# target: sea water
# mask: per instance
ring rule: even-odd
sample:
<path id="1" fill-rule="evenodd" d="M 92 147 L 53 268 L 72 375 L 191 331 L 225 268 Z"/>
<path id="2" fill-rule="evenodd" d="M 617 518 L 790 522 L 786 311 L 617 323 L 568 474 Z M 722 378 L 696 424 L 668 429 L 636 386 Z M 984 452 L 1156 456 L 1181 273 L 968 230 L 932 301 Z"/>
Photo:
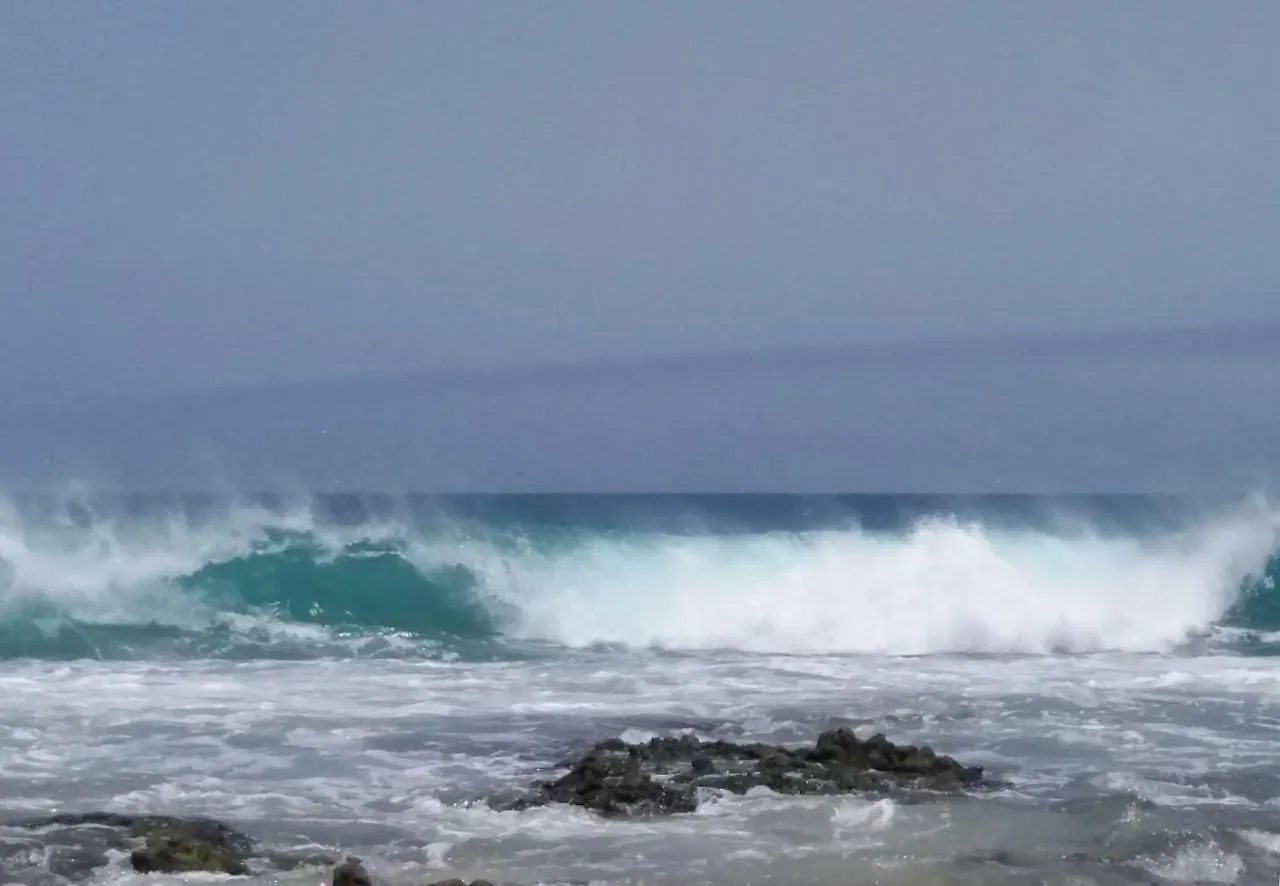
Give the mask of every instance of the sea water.
<path id="1" fill-rule="evenodd" d="M 241 828 L 267 847 L 358 854 L 382 883 L 420 884 L 452 876 L 521 883 L 1269 883 L 1280 879 L 1280 589 L 1280 510 L 1261 500 L 1211 503 L 1137 498 L 667 497 L 537 496 L 459 499 L 352 497 L 14 499 L 0 506 L 0 809 L 5 822 L 52 812 L 103 810 L 213 816 Z M 868 796 L 703 795 L 697 813 L 658 819 L 604 820 L 573 806 L 498 813 L 485 800 L 548 775 L 595 740 L 690 732 L 705 737 L 804 744 L 833 724 L 934 747 L 1010 782 L 997 792 L 915 802 Z M 0 873 L 4 882 L 62 883 L 37 835 L 0 827 Z M 87 876 L 94 882 L 146 881 L 115 856 Z M 308 868 L 266 878 L 283 883 L 318 883 L 326 871 Z"/>

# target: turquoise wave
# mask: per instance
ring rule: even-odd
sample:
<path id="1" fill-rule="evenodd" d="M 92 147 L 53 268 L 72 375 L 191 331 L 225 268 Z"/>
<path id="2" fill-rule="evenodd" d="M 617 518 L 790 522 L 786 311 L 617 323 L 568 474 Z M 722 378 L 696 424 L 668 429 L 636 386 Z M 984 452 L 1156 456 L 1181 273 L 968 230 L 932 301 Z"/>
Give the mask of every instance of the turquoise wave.
<path id="1" fill-rule="evenodd" d="M 1231 608 L 1222 622 L 1227 626 L 1262 632 L 1280 631 L 1280 554 L 1270 557 L 1262 574 L 1241 585 L 1238 601 Z"/>
<path id="2" fill-rule="evenodd" d="M 423 569 L 412 565 L 394 545 L 365 541 L 346 545 L 334 553 L 313 540 L 303 537 L 281 550 L 259 553 L 210 564 L 177 580 L 177 587 L 217 600 L 232 613 L 268 613 L 280 619 L 350 631 L 389 631 L 425 637 L 439 636 L 476 639 L 493 636 L 499 629 L 490 612 L 479 601 L 477 577 L 459 564 Z"/>
<path id="3" fill-rule="evenodd" d="M 0 659 L 127 659 L 160 657 L 298 659 L 371 655 L 465 654 L 485 658 L 484 643 L 500 639 L 500 627 L 491 608 L 482 605 L 475 576 L 461 564 L 420 570 L 392 545 L 362 541 L 331 550 L 318 540 L 302 534 L 284 545 L 212 563 L 161 582 L 153 593 L 169 598 L 164 617 L 148 619 L 146 610 L 133 606 L 91 620 L 47 598 L 9 607 L 0 626 Z M 186 612 L 190 618 L 174 618 L 174 612 Z"/>
<path id="4" fill-rule="evenodd" d="M 312 512 L 231 511 L 211 520 L 90 518 L 33 524 L 0 514 L 0 659 L 311 658 L 360 656 L 510 658 L 595 646 L 827 654 L 1037 653 L 1109 651 L 1168 652 L 1229 648 L 1244 654 L 1280 654 L 1280 556 L 1271 512 L 1212 520 L 1179 534 L 1163 528 L 1153 538 L 963 521 L 944 515 L 880 533 L 842 524 L 773 530 L 737 525 L 730 532 L 678 514 L 679 531 L 652 521 L 631 529 L 618 521 L 593 528 L 560 520 L 538 525 L 491 522 L 387 520 L 338 526 L 319 521 Z"/>

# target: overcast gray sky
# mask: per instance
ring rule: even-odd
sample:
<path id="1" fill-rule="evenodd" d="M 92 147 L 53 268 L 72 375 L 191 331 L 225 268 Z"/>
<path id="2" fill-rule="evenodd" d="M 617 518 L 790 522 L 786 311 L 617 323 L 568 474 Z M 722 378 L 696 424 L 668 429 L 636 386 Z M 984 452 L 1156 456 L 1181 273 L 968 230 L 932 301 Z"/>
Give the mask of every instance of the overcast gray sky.
<path id="1" fill-rule="evenodd" d="M 1273 2 L 595 3 L 238 2 L 97 4 L 0 2 L 0 374 L 0 405 L 36 398 L 170 390 L 414 367 L 715 350 L 1018 330 L 1150 327 L 1275 316 L 1280 267 L 1280 114 L 1280 5 Z"/>
<path id="2" fill-rule="evenodd" d="M 282 389 L 272 383 L 373 372 L 883 342 L 936 336 L 1158 328 L 1280 318 L 1280 3 L 1267 2 L 634 2 L 252 2 L 107 4 L 0 1 L 0 489 L 87 479 L 128 489 L 201 487 L 214 476 L 254 489 L 285 481 L 323 488 L 439 489 L 1006 490 L 1280 488 L 1280 417 L 1269 405 L 1280 385 L 1280 325 L 1152 347 L 968 349 L 967 355 L 821 358 L 446 381 L 424 378 Z M 166 405 L 112 406 L 114 395 L 188 393 Z M 262 389 L 228 399 L 187 395 L 231 384 Z M 41 420 L 14 408 L 53 405 Z"/>

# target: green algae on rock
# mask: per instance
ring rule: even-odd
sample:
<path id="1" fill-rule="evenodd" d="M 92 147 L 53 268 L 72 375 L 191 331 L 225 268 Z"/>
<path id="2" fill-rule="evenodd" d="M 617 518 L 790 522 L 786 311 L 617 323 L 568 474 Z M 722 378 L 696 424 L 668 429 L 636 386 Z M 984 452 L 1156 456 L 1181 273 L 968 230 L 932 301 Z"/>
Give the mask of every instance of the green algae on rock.
<path id="1" fill-rule="evenodd" d="M 133 843 L 130 859 L 133 868 L 140 873 L 171 873 L 208 872 L 241 875 L 249 873 L 246 862 L 255 852 L 254 843 L 249 837 L 216 820 L 196 817 L 189 818 L 157 815 L 130 815 L 103 812 L 59 814 L 23 823 L 26 827 L 104 828 L 120 833 L 126 846 Z"/>
<path id="2" fill-rule="evenodd" d="M 216 822 L 175 819 L 140 819 L 133 827 L 133 834 L 145 842 L 131 853 L 131 865 L 140 873 L 178 873 L 202 871 L 240 875 L 248 873 L 245 854 L 241 854 L 225 836 L 225 827 Z"/>

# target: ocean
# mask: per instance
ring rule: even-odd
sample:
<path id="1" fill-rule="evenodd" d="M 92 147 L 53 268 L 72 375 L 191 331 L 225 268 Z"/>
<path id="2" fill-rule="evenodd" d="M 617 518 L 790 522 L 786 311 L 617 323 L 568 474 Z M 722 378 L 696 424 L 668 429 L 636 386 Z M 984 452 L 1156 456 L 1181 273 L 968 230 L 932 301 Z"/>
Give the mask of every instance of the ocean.
<path id="1" fill-rule="evenodd" d="M 451 877 L 508 883 L 693 884 L 971 884 L 1268 883 L 1280 880 L 1280 588 L 1280 509 L 1264 498 L 1210 501 L 1150 497 L 886 496 L 229 496 L 8 498 L 0 512 L 0 882 L 43 886 L 209 879 L 209 875 L 137 875 L 123 852 L 86 846 L 24 823 L 50 814 L 100 811 L 217 817 L 273 851 L 360 856 L 379 884 L 422 884 Z M 506 809 L 491 799 L 557 772 L 596 741 L 675 735 L 799 746 L 838 726 L 935 748 L 1000 779 L 997 789 L 928 796 L 701 791 L 694 813 L 608 818 L 567 803 Z M 319 885 L 327 869 L 252 872 L 255 882 Z"/>

